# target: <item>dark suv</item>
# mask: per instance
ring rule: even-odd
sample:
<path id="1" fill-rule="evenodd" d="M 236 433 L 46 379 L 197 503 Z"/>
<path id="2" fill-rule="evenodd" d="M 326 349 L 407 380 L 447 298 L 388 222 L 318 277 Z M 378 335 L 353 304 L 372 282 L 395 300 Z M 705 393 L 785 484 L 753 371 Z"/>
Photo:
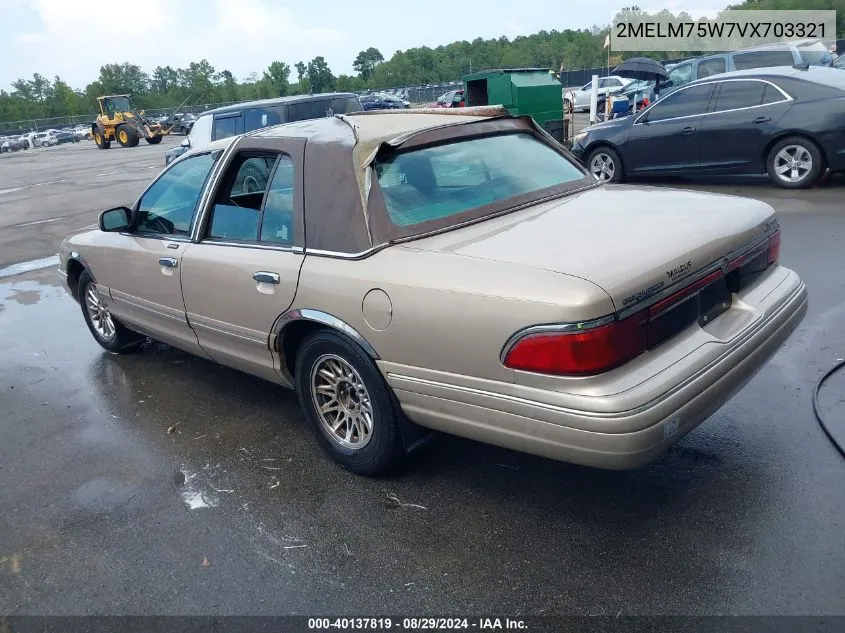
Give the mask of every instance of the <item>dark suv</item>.
<path id="1" fill-rule="evenodd" d="M 204 112 L 194 122 L 188 138 L 184 140 L 180 146 L 172 148 L 165 153 L 165 165 L 190 149 L 203 146 L 215 140 L 241 134 L 269 126 L 302 120 L 319 118 L 363 110 L 355 93 L 323 93 L 321 94 L 284 97 L 236 104 Z"/>

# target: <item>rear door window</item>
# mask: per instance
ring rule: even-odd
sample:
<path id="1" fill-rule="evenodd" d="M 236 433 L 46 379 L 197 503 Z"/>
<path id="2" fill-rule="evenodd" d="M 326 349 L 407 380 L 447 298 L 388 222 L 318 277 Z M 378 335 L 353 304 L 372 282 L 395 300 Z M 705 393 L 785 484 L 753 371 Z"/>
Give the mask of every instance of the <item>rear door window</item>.
<path id="1" fill-rule="evenodd" d="M 214 138 L 217 140 L 233 136 L 244 133 L 243 124 L 243 117 L 239 114 L 227 116 L 225 115 L 216 117 L 214 123 Z"/>
<path id="2" fill-rule="evenodd" d="M 249 109 L 244 112 L 244 132 L 249 132 L 258 129 L 279 124 L 285 122 L 284 104 L 275 106 L 270 106 L 262 108 L 253 108 Z"/>
<path id="3" fill-rule="evenodd" d="M 766 84 L 759 81 L 726 81 L 720 83 L 719 93 L 716 100 L 715 109 L 717 112 L 729 110 L 733 110 L 761 105 L 763 100 Z"/>

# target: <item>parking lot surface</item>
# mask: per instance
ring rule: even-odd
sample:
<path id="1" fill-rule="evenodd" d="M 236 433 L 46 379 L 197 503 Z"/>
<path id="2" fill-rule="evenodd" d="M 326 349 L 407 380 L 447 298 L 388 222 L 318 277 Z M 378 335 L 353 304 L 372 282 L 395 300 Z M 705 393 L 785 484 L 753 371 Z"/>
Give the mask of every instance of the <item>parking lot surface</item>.
<path id="1" fill-rule="evenodd" d="M 53 266 L 0 279 L 0 614 L 507 614 L 511 615 L 780 614 L 845 614 L 845 464 L 818 428 L 809 405 L 813 383 L 845 350 L 845 214 L 842 209 L 843 182 L 831 178 L 816 190 L 784 192 L 754 180 L 663 184 L 755 197 L 772 204 L 780 213 L 784 236 L 782 262 L 802 274 L 811 293 L 808 317 L 778 355 L 733 400 L 653 465 L 631 472 L 606 472 L 562 464 L 442 435 L 419 450 L 397 474 L 372 480 L 348 474 L 324 457 L 300 413 L 294 394 L 270 384 L 154 343 L 133 356 L 106 355 L 87 332 L 78 305 L 58 287 Z M 66 232 L 95 222 L 98 210 L 131 202 L 163 165 L 163 152 L 181 139 L 171 136 L 162 145 L 100 151 L 90 143 L 5 155 L 0 162 L 0 268 L 51 256 Z M 845 436 L 845 378 L 833 378 L 821 398 L 831 425 Z"/>

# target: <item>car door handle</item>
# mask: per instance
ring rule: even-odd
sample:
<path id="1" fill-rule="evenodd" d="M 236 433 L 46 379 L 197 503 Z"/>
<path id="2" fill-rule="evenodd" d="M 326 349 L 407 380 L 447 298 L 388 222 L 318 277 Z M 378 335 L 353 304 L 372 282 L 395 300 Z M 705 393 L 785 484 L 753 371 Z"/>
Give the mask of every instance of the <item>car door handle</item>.
<path id="1" fill-rule="evenodd" d="M 262 271 L 253 273 L 253 278 L 256 282 L 263 283 L 274 284 L 278 285 L 280 282 L 280 277 L 278 273 Z"/>
<path id="2" fill-rule="evenodd" d="M 159 259 L 159 264 L 164 267 L 173 268 L 177 268 L 178 264 L 178 260 L 174 258 L 166 257 Z"/>
<path id="3" fill-rule="evenodd" d="M 697 128 L 690 126 L 686 126 L 688 127 L 684 127 L 681 131 L 681 134 L 683 134 L 687 135 L 695 133 L 696 129 Z"/>
<path id="4" fill-rule="evenodd" d="M 771 118 L 766 116 L 762 116 L 755 118 L 752 123 L 758 124 L 766 122 L 770 122 Z"/>

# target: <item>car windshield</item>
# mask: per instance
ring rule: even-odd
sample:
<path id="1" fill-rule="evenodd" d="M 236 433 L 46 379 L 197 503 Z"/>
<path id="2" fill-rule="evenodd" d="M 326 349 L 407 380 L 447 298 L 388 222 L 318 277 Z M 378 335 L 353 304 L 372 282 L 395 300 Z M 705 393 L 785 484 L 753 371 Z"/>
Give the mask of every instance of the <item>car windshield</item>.
<path id="1" fill-rule="evenodd" d="M 811 44 L 807 44 L 796 46 L 799 54 L 804 62 L 810 65 L 819 65 L 826 66 L 831 64 L 833 59 L 827 48 L 820 42 L 816 42 Z"/>
<path id="2" fill-rule="evenodd" d="M 443 218 L 526 194 L 538 193 L 551 187 L 585 178 L 583 172 L 553 148 L 526 132 L 466 140 L 399 153 L 376 162 L 375 169 L 390 219 L 397 226 L 408 227 Z"/>

